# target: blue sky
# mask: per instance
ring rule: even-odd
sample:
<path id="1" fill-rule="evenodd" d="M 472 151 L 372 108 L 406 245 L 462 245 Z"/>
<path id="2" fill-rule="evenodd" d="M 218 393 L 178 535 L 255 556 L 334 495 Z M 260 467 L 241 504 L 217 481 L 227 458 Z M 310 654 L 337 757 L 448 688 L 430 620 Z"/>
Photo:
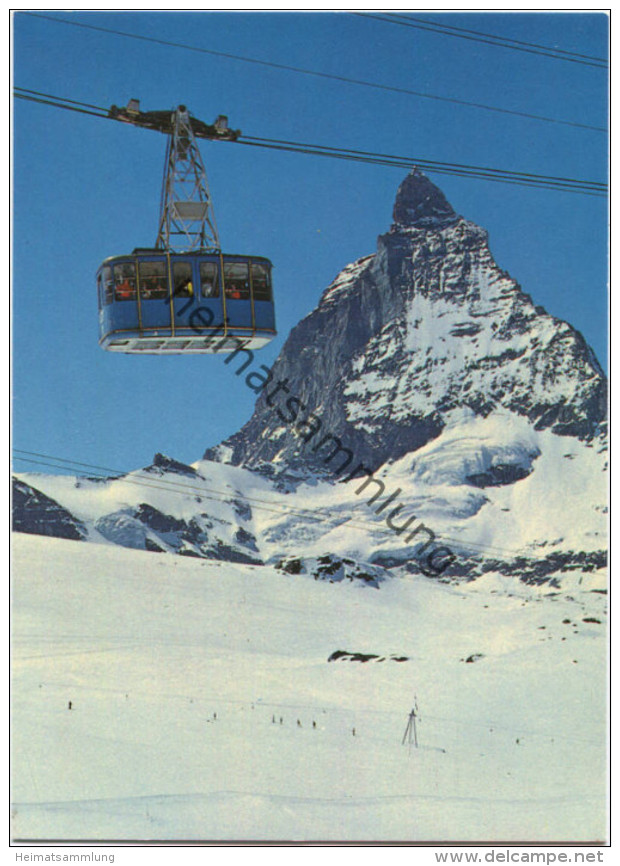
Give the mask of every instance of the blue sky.
<path id="1" fill-rule="evenodd" d="M 13 130 L 13 446 L 123 470 L 147 465 L 158 450 L 188 463 L 241 426 L 251 415 L 255 396 L 224 364 L 222 357 L 133 357 L 104 352 L 98 345 L 95 273 L 102 259 L 155 243 L 166 138 L 160 134 L 16 99 Z M 227 113 L 231 127 L 250 135 L 600 181 L 607 177 L 607 138 L 605 133 L 492 112 L 270 68 L 73 26 L 18 12 L 14 18 L 14 85 L 105 107 L 139 97 L 143 110 L 163 110 L 184 103 L 195 116 L 207 122 Z M 607 121 L 607 76 L 604 70 L 341 13 L 43 12 L 62 19 L 343 76 L 602 127 Z M 279 337 L 256 358 L 270 366 L 292 327 L 315 306 L 323 290 L 346 264 L 375 250 L 377 236 L 389 228 L 394 197 L 405 170 L 205 141 L 202 145 L 223 251 L 261 254 L 273 260 Z M 487 228 L 495 259 L 541 306 L 580 329 L 605 367 L 607 350 L 607 204 L 605 199 L 429 173 L 458 212 Z M 425 14 L 431 20 L 595 56 L 607 55 L 607 17 L 600 13 Z"/>

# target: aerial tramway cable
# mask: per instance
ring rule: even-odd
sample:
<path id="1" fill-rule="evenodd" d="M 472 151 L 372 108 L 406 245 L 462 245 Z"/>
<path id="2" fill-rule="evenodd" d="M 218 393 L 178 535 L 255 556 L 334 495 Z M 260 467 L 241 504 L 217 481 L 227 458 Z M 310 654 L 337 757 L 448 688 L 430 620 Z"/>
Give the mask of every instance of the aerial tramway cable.
<path id="1" fill-rule="evenodd" d="M 575 52 L 522 40 L 518 40 L 511 37 L 500 36 L 447 24 L 442 22 L 434 22 L 434 26 L 441 27 L 442 29 L 476 35 L 498 40 L 507 43 L 535 48 L 550 52 L 599 62 L 604 64 L 608 64 L 605 58 Z M 430 22 L 425 19 L 420 19 L 413 16 L 393 13 L 389 13 L 390 17 L 396 19 L 402 19 L 408 21 L 417 21 L 422 23 L 429 24 Z"/>
<path id="2" fill-rule="evenodd" d="M 530 172 L 521 172 L 482 166 L 431 160 L 414 156 L 397 156 L 388 154 L 309 143 L 241 135 L 236 139 L 230 139 L 231 143 L 295 153 L 318 156 L 397 168 L 410 168 L 417 165 L 429 172 L 504 183 L 533 188 L 554 190 L 593 196 L 606 196 L 606 184 L 602 182 L 556 176 L 541 175 Z M 117 121 L 121 118 L 110 115 L 109 110 L 98 106 L 23 88 L 15 87 L 15 97 L 25 100 L 49 105 L 55 108 L 69 110 Z M 207 137 L 198 130 L 195 134 L 197 138 Z M 124 116 L 121 121 L 131 124 Z M 140 127 L 140 122 L 132 124 Z"/>
<path id="3" fill-rule="evenodd" d="M 602 132 L 606 132 L 605 128 L 576 121 L 568 120 L 512 109 L 401 87 L 363 80 L 306 68 L 254 58 L 202 47 L 89 24 L 83 22 L 71 21 L 51 15 L 32 12 L 24 12 L 21 14 L 53 21 L 58 23 L 152 43 L 184 50 L 262 66 L 368 88 L 454 104 L 472 108 L 521 117 L 528 119 Z"/>
<path id="4" fill-rule="evenodd" d="M 389 23 L 477 42 L 499 47 L 547 57 L 553 59 L 571 62 L 596 68 L 607 69 L 608 65 L 604 58 L 577 53 L 538 44 L 490 34 L 407 15 L 391 13 L 380 14 L 367 12 L 355 12 L 351 14 L 364 18 L 378 20 Z"/>

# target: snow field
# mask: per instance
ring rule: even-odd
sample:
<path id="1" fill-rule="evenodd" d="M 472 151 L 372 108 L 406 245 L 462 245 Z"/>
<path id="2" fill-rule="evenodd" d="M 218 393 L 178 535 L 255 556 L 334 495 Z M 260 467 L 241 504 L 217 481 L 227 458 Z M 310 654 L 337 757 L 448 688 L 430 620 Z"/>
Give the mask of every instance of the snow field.
<path id="1" fill-rule="evenodd" d="M 395 579 L 376 589 L 285 575 L 270 568 L 207 561 L 17 534 L 14 543 L 13 830 L 15 838 L 378 840 L 599 840 L 605 837 L 605 596 L 594 576 L 574 577 L 569 596 L 491 576 L 457 587 L 421 578 Z M 407 656 L 406 662 L 326 662 L 334 650 Z M 400 744 L 415 694 L 420 707 L 419 749 Z M 473 664 L 464 659 L 482 653 Z"/>

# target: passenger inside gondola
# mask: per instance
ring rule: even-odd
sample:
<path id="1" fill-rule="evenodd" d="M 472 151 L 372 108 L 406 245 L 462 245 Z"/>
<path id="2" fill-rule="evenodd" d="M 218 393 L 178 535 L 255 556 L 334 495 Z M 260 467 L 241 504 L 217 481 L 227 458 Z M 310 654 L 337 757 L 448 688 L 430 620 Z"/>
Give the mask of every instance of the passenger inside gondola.
<path id="1" fill-rule="evenodd" d="M 178 297 L 193 297 L 193 285 L 190 278 L 188 278 L 181 281 L 178 285 L 175 291 L 175 295 Z"/>
<path id="2" fill-rule="evenodd" d="M 143 293 L 143 297 L 146 299 L 165 298 L 167 294 L 166 290 L 157 277 L 150 277 L 145 279 L 142 285 Z"/>
<path id="3" fill-rule="evenodd" d="M 174 262 L 173 267 L 174 297 L 189 298 L 193 297 L 193 288 L 191 270 L 191 264 L 184 262 Z"/>
<path id="4" fill-rule="evenodd" d="M 131 300 L 135 298 L 136 290 L 135 268 L 133 264 L 116 265 L 114 269 L 115 279 L 115 300 L 120 301 Z"/>
<path id="5" fill-rule="evenodd" d="M 200 269 L 201 293 L 203 298 L 212 298 L 219 297 L 218 270 L 216 262 L 200 262 Z"/>
<path id="6" fill-rule="evenodd" d="M 227 299 L 236 299 L 245 300 L 249 299 L 250 295 L 248 266 L 247 262 L 226 262 L 224 266 L 224 275 L 225 291 Z"/>
<path id="7" fill-rule="evenodd" d="M 168 294 L 166 275 L 166 267 L 164 262 L 139 262 L 139 268 L 141 297 L 145 300 L 166 298 Z"/>

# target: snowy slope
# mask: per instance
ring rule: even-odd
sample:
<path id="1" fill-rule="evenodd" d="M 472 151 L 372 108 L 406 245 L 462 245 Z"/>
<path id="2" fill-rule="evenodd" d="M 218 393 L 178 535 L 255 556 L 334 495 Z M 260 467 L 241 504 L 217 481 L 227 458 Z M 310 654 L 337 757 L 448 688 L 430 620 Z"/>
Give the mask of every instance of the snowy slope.
<path id="1" fill-rule="evenodd" d="M 420 552 L 433 532 L 436 546 L 446 545 L 456 559 L 442 573 L 447 578 L 472 578 L 490 568 L 530 580 L 560 581 L 572 568 L 604 568 L 607 531 L 606 480 L 606 452 L 599 439 L 585 441 L 537 429 L 524 417 L 504 410 L 477 417 L 470 408 L 448 412 L 440 435 L 416 451 L 380 467 L 373 475 L 385 487 L 382 496 L 371 501 L 379 486 L 363 477 L 336 484 L 327 479 L 298 482 L 286 492 L 259 472 L 207 460 L 185 467 L 159 455 L 154 465 L 115 479 L 92 479 L 29 473 L 19 474 L 20 482 L 57 503 L 61 513 L 71 513 L 89 541 L 224 560 L 264 563 L 286 556 L 320 556 L 332 553 L 398 569 L 423 567 L 428 553 Z M 429 531 L 396 532 L 385 521 L 399 507 L 391 525 L 403 528 L 412 517 L 411 531 L 422 525 Z"/>
<path id="2" fill-rule="evenodd" d="M 41 492 L 78 520 L 89 541 L 155 551 L 237 561 L 260 561 L 253 525 L 252 512 L 247 502 L 271 487 L 265 479 L 239 468 L 214 464 L 207 479 L 193 467 L 184 465 L 158 454 L 151 466 L 114 478 L 100 478 L 72 476 L 52 476 L 39 473 L 20 473 L 18 484 L 26 484 L 33 490 Z"/>
<path id="3" fill-rule="evenodd" d="M 563 594 L 490 573 L 468 584 L 450 585 L 413 576 L 382 582 L 380 589 L 353 583 L 329 583 L 260 566 L 200 560 L 16 533 L 14 540 L 13 831 L 16 838 L 214 839 L 601 840 L 605 837 L 605 596 L 599 576 L 567 575 Z M 400 744 L 415 694 L 419 705 L 419 749 Z M 377 655 L 385 661 L 327 660 L 336 651 Z"/>
<path id="4" fill-rule="evenodd" d="M 408 534 L 391 532 L 382 518 L 374 513 L 396 491 L 399 496 L 390 504 L 403 506 L 396 523 L 402 526 L 411 515 L 430 529 L 457 554 L 460 567 L 447 570 L 445 575 L 475 576 L 479 559 L 497 560 L 496 569 L 510 568 L 521 559 L 535 561 L 558 555 L 569 563 L 575 553 L 601 553 L 597 567 L 604 567 L 607 530 L 606 483 L 606 453 L 599 442 L 589 443 L 537 430 L 524 418 L 510 413 L 494 413 L 486 418 L 475 417 L 472 412 L 453 412 L 440 436 L 415 452 L 383 466 L 373 474 L 385 484 L 385 494 L 374 503 L 369 502 L 377 487 L 360 490 L 364 477 L 335 485 L 326 481 L 303 483 L 285 497 L 272 494 L 270 501 L 286 503 L 294 512 L 280 516 L 256 511 L 257 528 L 265 554 L 332 551 L 376 562 L 412 563 L 412 557 L 429 536 L 422 535 L 407 542 Z M 304 508 L 309 515 L 333 514 L 332 524 L 302 520 L 294 510 Z M 198 465 L 206 475 L 212 464 L 204 462 Z"/>

